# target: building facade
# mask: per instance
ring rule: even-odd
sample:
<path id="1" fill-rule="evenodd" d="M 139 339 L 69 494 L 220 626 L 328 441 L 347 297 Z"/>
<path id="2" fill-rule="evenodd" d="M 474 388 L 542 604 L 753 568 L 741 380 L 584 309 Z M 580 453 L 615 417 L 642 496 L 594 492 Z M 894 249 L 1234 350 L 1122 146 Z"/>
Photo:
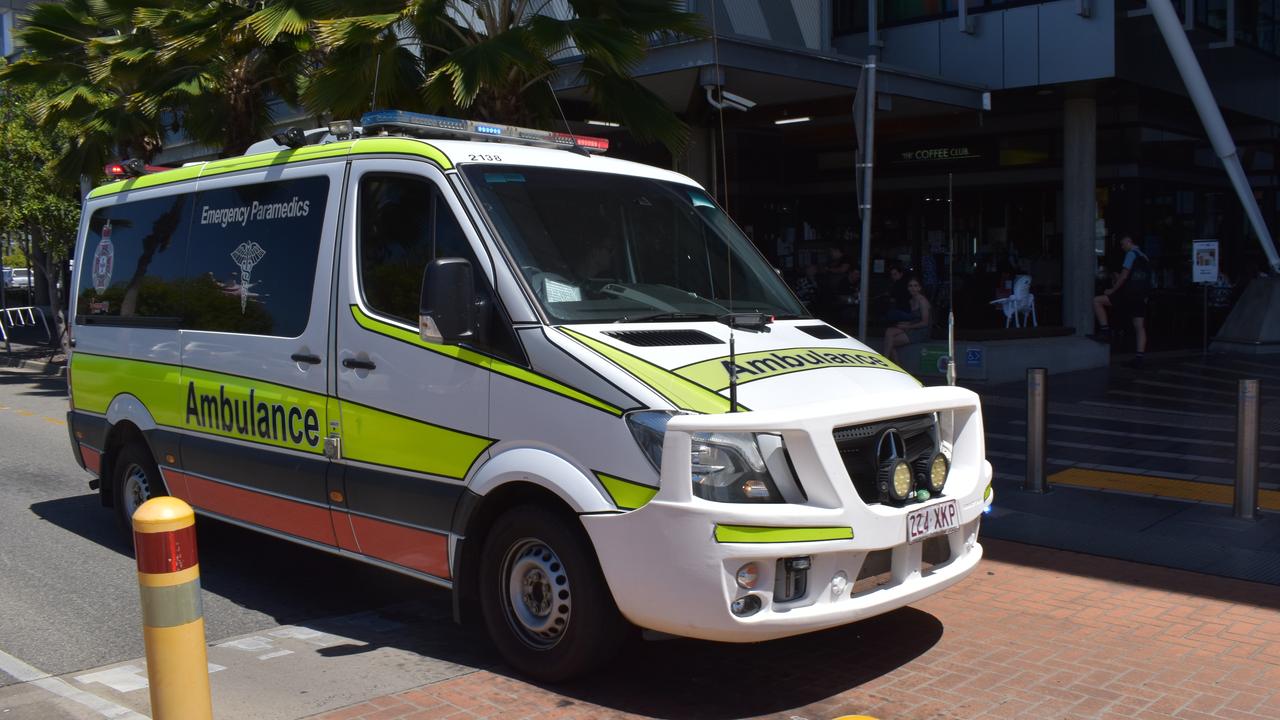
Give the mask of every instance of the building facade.
<path id="1" fill-rule="evenodd" d="M 696 127 L 689 152 L 675 164 L 709 184 L 766 255 L 788 276 L 798 276 L 806 265 L 825 262 L 833 247 L 856 259 L 860 241 L 852 101 L 865 58 L 877 56 L 877 115 L 871 242 L 874 296 L 888 283 L 881 272 L 895 262 L 921 273 L 940 310 L 953 301 L 962 332 L 1001 328 L 1005 318 L 989 301 L 1008 292 L 1017 274 L 1031 275 L 1040 324 L 1083 334 L 1094 330 L 1091 298 L 1108 271 L 1119 270 L 1118 236 L 1129 233 L 1150 254 L 1155 272 L 1149 319 L 1154 347 L 1187 347 L 1201 343 L 1202 317 L 1219 324 L 1242 286 L 1267 265 L 1143 0 L 968 0 L 963 13 L 954 0 L 881 0 L 872 19 L 867 0 L 693 0 L 689 6 L 706 17 L 715 39 L 657 44 L 636 75 Z M 1275 36 L 1280 3 L 1269 0 L 1175 0 L 1270 227 L 1280 215 L 1276 160 L 1280 145 L 1280 44 Z M 1212 291 L 1191 284 L 1191 242 L 1200 238 L 1220 241 L 1223 276 Z M 724 89 L 757 102 L 750 110 L 717 112 L 708 102 L 704 87 L 721 77 Z"/>

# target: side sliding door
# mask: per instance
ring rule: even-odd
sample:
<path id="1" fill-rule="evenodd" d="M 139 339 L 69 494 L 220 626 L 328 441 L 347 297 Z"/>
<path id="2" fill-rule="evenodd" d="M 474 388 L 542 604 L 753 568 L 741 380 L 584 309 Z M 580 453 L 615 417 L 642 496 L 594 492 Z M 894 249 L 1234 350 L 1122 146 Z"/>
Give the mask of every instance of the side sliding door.
<path id="1" fill-rule="evenodd" d="M 329 512 L 326 479 L 329 463 L 324 453 L 328 424 L 332 274 L 345 163 L 332 162 L 297 166 L 276 166 L 249 173 L 200 180 L 194 200 L 186 265 L 186 316 L 181 333 L 182 381 L 185 403 L 181 469 L 169 482 L 170 490 L 205 512 L 293 538 L 329 546 L 337 545 Z"/>

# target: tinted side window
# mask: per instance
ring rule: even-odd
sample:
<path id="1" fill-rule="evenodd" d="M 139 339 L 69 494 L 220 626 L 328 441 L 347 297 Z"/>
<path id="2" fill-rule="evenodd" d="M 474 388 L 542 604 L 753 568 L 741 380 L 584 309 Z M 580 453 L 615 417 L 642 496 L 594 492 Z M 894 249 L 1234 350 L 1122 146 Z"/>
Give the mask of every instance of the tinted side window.
<path id="1" fill-rule="evenodd" d="M 192 211 L 190 248 L 188 252 L 185 329 L 296 337 L 307 328 L 329 185 L 328 177 L 311 177 L 198 192 Z"/>
<path id="2" fill-rule="evenodd" d="M 191 200 L 188 194 L 100 208 L 90 218 L 82 265 L 77 307 L 79 322 L 171 326 L 176 327 L 182 314 L 181 289 L 188 230 L 191 223 Z"/>
<path id="3" fill-rule="evenodd" d="M 359 205 L 359 254 L 361 289 L 367 304 L 379 313 L 417 326 L 423 271 L 431 260 L 443 257 L 459 257 L 469 260 L 473 267 L 481 327 L 477 345 L 483 350 L 514 359 L 521 357 L 508 322 L 498 307 L 486 276 L 453 212 L 434 183 L 424 179 L 399 175 L 366 175 L 361 179 Z"/>

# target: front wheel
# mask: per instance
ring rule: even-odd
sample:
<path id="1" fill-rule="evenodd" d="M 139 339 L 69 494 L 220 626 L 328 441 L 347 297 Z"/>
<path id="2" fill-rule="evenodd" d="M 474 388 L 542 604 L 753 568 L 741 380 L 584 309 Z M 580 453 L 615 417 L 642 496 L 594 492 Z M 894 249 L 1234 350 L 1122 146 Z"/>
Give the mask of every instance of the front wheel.
<path id="1" fill-rule="evenodd" d="M 600 572 L 586 536 L 567 524 L 577 520 L 535 507 L 518 507 L 499 517 L 484 542 L 480 573 L 480 598 L 487 631 L 505 660 L 521 673 L 548 682 L 564 681 L 598 668 L 611 658 L 625 639 L 629 626 L 619 613 Z"/>
<path id="2" fill-rule="evenodd" d="M 132 541 L 132 516 L 140 506 L 150 498 L 166 495 L 159 470 L 147 447 L 137 443 L 131 443 L 122 449 L 113 464 L 113 479 L 114 505 L 121 528 Z"/>

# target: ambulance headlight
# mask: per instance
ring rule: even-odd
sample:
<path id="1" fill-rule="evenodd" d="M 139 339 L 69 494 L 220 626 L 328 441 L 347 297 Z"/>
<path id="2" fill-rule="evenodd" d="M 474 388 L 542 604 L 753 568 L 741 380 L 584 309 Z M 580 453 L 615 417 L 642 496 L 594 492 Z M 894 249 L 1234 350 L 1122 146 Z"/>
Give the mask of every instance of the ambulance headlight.
<path id="1" fill-rule="evenodd" d="M 691 439 L 691 465 L 693 494 L 706 500 L 736 503 L 779 503 L 783 501 L 767 468 L 755 436 L 749 433 L 695 433 Z"/>
<path id="2" fill-rule="evenodd" d="M 664 411 L 643 411 L 626 414 L 626 420 L 628 427 L 641 450 L 657 472 L 661 473 L 661 467 L 664 438 L 668 422 L 675 413 Z"/>

